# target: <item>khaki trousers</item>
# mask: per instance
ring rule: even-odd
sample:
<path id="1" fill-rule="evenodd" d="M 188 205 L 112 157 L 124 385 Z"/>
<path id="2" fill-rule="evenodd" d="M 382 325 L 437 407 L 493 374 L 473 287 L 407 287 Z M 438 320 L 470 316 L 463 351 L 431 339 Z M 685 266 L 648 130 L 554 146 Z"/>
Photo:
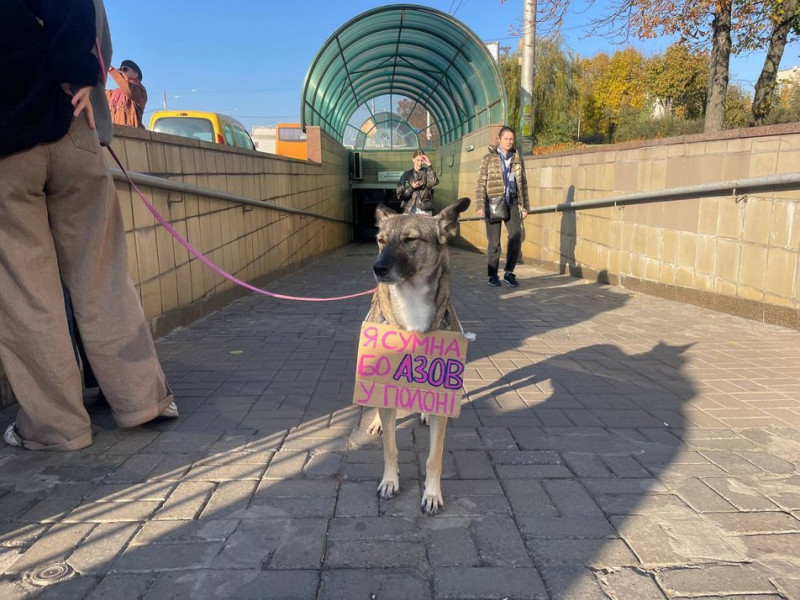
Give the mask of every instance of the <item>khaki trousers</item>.
<path id="1" fill-rule="evenodd" d="M 74 120 L 68 134 L 58 141 L 0 158 L 0 358 L 20 407 L 15 427 L 28 449 L 75 450 L 92 444 L 91 423 L 83 403 L 82 384 L 67 325 L 61 279 L 71 294 L 75 316 L 89 361 L 119 426 L 131 427 L 154 419 L 172 400 L 137 293 L 129 276 L 125 235 L 114 184 L 103 158 L 97 136 L 82 116 Z"/>

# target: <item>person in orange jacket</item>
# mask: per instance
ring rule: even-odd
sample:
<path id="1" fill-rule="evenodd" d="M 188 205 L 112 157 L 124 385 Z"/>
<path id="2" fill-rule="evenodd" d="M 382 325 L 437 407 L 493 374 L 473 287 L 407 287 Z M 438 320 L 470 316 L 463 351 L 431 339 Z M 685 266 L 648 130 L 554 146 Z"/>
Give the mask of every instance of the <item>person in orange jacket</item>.
<path id="1" fill-rule="evenodd" d="M 147 100 L 147 92 L 142 83 L 142 72 L 138 65 L 133 60 L 123 60 L 118 70 L 110 66 L 109 73 L 119 87 L 113 90 L 106 91 L 111 112 L 112 122 L 116 124 L 144 128 L 142 120 L 143 114 Z"/>

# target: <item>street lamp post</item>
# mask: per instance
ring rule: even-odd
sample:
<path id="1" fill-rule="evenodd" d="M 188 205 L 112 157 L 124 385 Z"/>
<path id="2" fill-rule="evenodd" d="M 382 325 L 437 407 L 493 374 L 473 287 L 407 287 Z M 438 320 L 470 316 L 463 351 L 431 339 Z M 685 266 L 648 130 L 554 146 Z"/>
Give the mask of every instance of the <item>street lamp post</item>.
<path id="1" fill-rule="evenodd" d="M 520 87 L 520 117 L 519 132 L 520 144 L 522 153 L 528 155 L 533 153 L 534 138 L 533 99 L 533 81 L 535 69 L 536 12 L 537 8 L 536 0 L 525 0 L 523 24 L 524 34 L 523 42 Z"/>

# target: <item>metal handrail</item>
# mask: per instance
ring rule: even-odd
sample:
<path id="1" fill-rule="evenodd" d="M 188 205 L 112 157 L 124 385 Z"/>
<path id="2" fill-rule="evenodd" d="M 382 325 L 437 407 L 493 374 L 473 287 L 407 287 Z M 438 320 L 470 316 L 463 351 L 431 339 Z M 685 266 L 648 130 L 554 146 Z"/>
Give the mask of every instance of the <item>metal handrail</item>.
<path id="1" fill-rule="evenodd" d="M 769 191 L 775 191 L 783 189 L 796 189 L 800 184 L 800 173 L 792 173 L 705 184 L 664 189 L 656 191 L 640 192 L 595 200 L 576 202 L 565 202 L 553 205 L 531 208 L 528 215 L 571 211 L 664 201 L 680 200 L 712 196 L 718 196 L 729 193 L 739 200 L 746 199 L 746 192 Z M 483 220 L 483 217 L 469 217 L 460 219 L 460 221 L 468 221 Z"/>
<path id="2" fill-rule="evenodd" d="M 285 207 L 269 202 L 251 199 L 233 194 L 154 176 L 138 172 L 127 171 L 134 184 L 172 191 L 191 194 L 250 205 L 277 211 L 317 218 L 330 221 L 352 225 L 352 221 L 345 220 L 295 208 Z M 110 168 L 114 180 L 128 182 L 126 175 L 118 168 Z"/>
<path id="3" fill-rule="evenodd" d="M 531 208 L 528 214 L 542 214 L 629 205 L 663 201 L 670 201 L 721 195 L 724 193 L 742 197 L 744 192 L 773 191 L 784 189 L 796 189 L 800 184 L 800 173 L 792 173 L 697 185 L 663 189 L 656 191 L 640 192 L 594 200 L 575 202 L 565 202 L 554 205 Z M 135 184 L 219 199 L 299 215 L 352 225 L 354 222 L 307 211 L 281 206 L 266 201 L 254 200 L 237 195 L 141 173 L 127 172 Z M 119 168 L 110 168 L 114 180 L 127 182 L 127 178 Z M 484 217 L 461 217 L 460 222 L 484 220 Z"/>

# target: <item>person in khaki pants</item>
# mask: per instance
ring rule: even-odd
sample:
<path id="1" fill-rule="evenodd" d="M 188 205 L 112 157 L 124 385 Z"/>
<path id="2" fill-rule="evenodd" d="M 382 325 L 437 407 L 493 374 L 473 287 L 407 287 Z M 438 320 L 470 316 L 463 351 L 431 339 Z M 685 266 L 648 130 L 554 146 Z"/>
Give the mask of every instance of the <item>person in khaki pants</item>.
<path id="1" fill-rule="evenodd" d="M 110 40 L 107 29 L 98 32 L 95 8 L 91 0 L 21 0 L 0 5 L 0 64 L 5 80 L 0 92 L 0 346 L 0 358 L 20 407 L 16 421 L 5 430 L 4 439 L 10 445 L 33 450 L 76 450 L 92 444 L 91 422 L 83 404 L 81 379 L 67 325 L 61 279 L 69 291 L 87 355 L 119 426 L 134 427 L 160 416 L 176 417 L 178 413 L 156 353 L 150 330 L 128 272 L 124 231 L 113 181 L 103 159 L 89 96 L 104 71 L 95 49 L 96 34 L 110 61 Z M 110 132 L 110 123 L 103 123 L 97 128 Z"/>

